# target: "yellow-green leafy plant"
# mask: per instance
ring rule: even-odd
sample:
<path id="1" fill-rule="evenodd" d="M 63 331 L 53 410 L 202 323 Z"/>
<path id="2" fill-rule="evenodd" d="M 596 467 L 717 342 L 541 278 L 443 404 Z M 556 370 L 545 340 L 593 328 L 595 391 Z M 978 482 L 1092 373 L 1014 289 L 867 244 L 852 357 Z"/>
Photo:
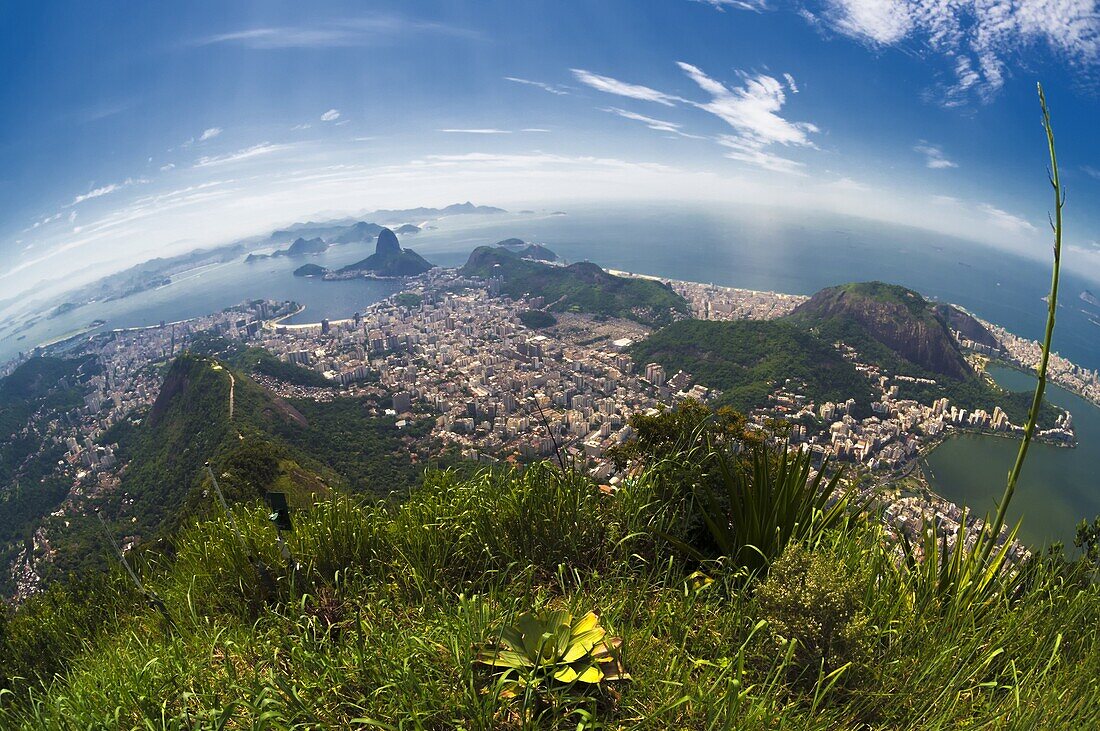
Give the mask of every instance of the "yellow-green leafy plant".
<path id="1" fill-rule="evenodd" d="M 514 624 L 503 627 L 496 638 L 482 646 L 477 656 L 476 663 L 499 669 L 503 687 L 502 695 L 514 695 L 519 688 L 550 685 L 554 683 L 567 685 L 584 684 L 594 687 L 603 682 L 629 679 L 621 660 L 621 638 L 608 635 L 594 611 L 575 619 L 569 611 L 553 610 L 539 613 L 528 612 L 520 616 Z"/>

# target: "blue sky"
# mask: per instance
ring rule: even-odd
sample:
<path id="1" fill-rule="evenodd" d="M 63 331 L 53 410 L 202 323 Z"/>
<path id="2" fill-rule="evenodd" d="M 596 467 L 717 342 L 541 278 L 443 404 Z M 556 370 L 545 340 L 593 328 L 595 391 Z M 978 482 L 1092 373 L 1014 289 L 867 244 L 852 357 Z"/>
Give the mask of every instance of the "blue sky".
<path id="1" fill-rule="evenodd" d="M 0 300 L 55 280 L 71 286 L 148 258 L 221 243 L 313 216 L 462 201 L 528 208 L 572 201 L 682 199 L 784 206 L 846 213 L 958 235 L 1041 258 L 1047 254 L 1045 157 L 1034 84 L 1042 79 L 1054 112 L 1069 200 L 1070 268 L 1100 279 L 1100 141 L 1093 130 L 1100 118 L 1100 18 L 1095 0 L 936 0 L 825 0 L 817 2 L 699 0 L 240 3 L 223 2 L 3 4 L 0 8 L 0 104 Z"/>

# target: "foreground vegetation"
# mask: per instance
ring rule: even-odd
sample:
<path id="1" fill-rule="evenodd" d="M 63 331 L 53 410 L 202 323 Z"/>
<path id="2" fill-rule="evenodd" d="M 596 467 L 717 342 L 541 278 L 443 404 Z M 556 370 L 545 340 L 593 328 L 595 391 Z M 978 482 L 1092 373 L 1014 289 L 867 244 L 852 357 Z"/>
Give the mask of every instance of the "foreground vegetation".
<path id="1" fill-rule="evenodd" d="M 265 510 L 256 503 L 236 511 L 246 550 L 224 515 L 193 524 L 179 534 L 169 555 L 147 555 L 137 560 L 145 586 L 163 600 L 171 626 L 121 574 L 75 586 L 57 585 L 5 621 L 0 669 L 6 687 L 0 721 L 3 728 L 602 728 L 1085 728 L 1100 720 L 1100 591 L 1082 566 L 1040 560 L 960 613 L 928 591 L 926 574 L 907 570 L 873 523 L 858 522 L 794 534 L 766 572 L 745 573 L 735 562 L 687 560 L 658 534 L 697 543 L 697 505 L 659 477 L 665 469 L 654 465 L 612 498 L 582 477 L 541 464 L 522 471 L 484 471 L 470 477 L 433 472 L 403 505 L 360 503 L 338 496 L 299 513 L 288 546 L 299 569 L 282 560 Z M 597 684 L 545 683 L 525 692 L 502 693 L 514 681 L 477 662 L 480 647 L 525 613 L 548 608 L 567 610 L 577 617 L 595 609 L 604 628 L 621 639 L 621 660 L 631 679 Z"/>

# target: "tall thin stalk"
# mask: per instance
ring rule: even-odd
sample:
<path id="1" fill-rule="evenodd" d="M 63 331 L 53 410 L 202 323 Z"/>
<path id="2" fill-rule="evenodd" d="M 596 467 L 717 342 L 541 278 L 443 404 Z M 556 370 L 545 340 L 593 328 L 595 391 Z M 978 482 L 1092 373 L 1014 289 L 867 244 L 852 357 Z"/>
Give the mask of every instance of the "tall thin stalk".
<path id="1" fill-rule="evenodd" d="M 1048 301 L 1048 313 L 1041 357 L 1037 373 L 1037 382 L 1023 438 L 1013 467 L 1009 473 L 1006 488 L 999 504 L 995 520 L 987 527 L 981 560 L 987 559 L 1004 524 L 1008 506 L 1012 498 L 1034 434 L 1047 380 L 1047 370 L 1055 322 L 1059 283 L 1061 247 L 1063 231 L 1062 211 L 1065 201 L 1065 195 L 1060 183 L 1055 146 L 1055 141 L 1048 108 L 1042 86 L 1038 82 L 1037 89 L 1042 112 L 1042 122 L 1047 137 L 1050 160 L 1048 178 L 1053 190 L 1054 200 L 1054 213 L 1050 223 L 1054 235 L 1052 280 Z"/>

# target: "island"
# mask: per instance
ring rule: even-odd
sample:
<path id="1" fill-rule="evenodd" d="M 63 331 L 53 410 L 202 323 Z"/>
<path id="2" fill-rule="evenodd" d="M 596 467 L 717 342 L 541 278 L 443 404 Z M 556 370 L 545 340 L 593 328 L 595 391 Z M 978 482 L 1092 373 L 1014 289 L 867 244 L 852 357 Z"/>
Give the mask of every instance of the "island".
<path id="1" fill-rule="evenodd" d="M 306 264 L 293 271 L 293 276 L 300 277 L 323 277 L 326 272 L 326 269 L 318 265 L 310 263 L 311 264 Z"/>

